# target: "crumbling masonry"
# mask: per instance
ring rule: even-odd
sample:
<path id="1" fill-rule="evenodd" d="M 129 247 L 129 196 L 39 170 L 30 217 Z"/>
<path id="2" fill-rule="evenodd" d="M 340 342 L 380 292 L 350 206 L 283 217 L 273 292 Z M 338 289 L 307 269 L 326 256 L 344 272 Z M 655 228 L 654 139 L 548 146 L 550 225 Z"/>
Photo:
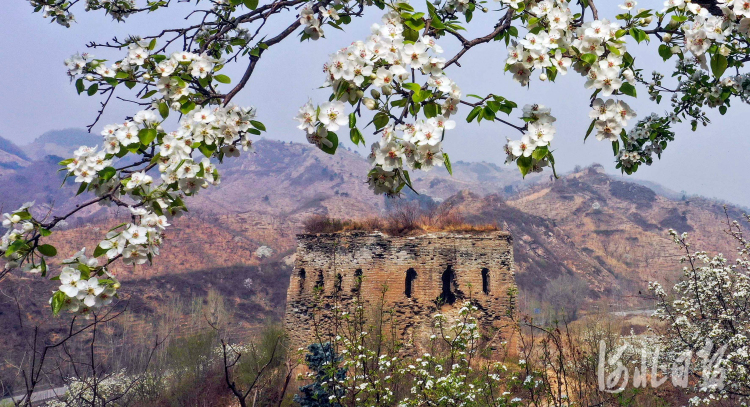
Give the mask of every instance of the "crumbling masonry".
<path id="1" fill-rule="evenodd" d="M 417 350 L 433 332 L 432 317 L 437 311 L 449 318 L 455 318 L 464 302 L 471 299 L 479 309 L 479 321 L 482 334 L 498 355 L 504 349 L 515 349 L 515 285 L 511 234 L 505 232 L 430 233 L 418 236 L 402 237 L 389 236 L 378 232 L 344 232 L 328 234 L 299 234 L 295 263 L 288 291 L 285 321 L 293 350 L 317 341 L 313 316 L 317 321 L 318 331 L 324 334 L 330 331 L 330 309 L 335 304 L 345 308 L 358 298 L 362 303 L 372 305 L 384 302 L 384 308 L 395 312 L 401 339 Z M 383 285 L 389 287 L 383 295 Z"/>

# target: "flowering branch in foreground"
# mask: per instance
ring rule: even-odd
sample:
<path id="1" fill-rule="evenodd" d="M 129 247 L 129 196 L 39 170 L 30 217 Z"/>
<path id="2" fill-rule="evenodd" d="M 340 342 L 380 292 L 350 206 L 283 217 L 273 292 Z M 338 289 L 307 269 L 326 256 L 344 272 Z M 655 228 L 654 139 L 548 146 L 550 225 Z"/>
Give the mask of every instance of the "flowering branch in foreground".
<path id="1" fill-rule="evenodd" d="M 612 144 L 618 168 L 630 174 L 643 164 L 650 165 L 676 137 L 670 125 L 687 119 L 695 127 L 708 124 L 705 108 L 717 108 L 724 115 L 733 99 L 748 102 L 749 79 L 741 70 L 749 60 L 750 2 L 743 0 L 721 0 L 713 4 L 667 0 L 662 10 L 636 9 L 636 1 L 625 1 L 612 19 L 601 17 L 593 0 L 498 0 L 492 10 L 475 0 L 441 0 L 420 5 L 396 0 L 275 0 L 261 5 L 258 0 L 206 0 L 196 2 L 183 27 L 161 27 L 153 34 L 88 44 L 89 48 L 115 54 L 112 61 L 81 52 L 64 62 L 78 93 L 102 98 L 92 129 L 110 104 L 120 100 L 135 104 L 134 113 L 118 123 L 102 126 L 103 146 L 79 148 L 73 157 L 60 163 L 63 170 L 79 184 L 79 193 L 91 193 L 95 197 L 64 215 L 36 218 L 29 204 L 6 214 L 0 251 L 7 261 L 3 274 L 16 267 L 60 280 L 61 286 L 51 299 L 54 314 L 64 309 L 86 313 L 111 301 L 120 286 L 107 267 L 119 258 L 129 265 L 152 262 L 171 220 L 188 209 L 184 199 L 221 180 L 217 164 L 252 148 L 253 138 L 266 129 L 255 117 L 255 108 L 233 106 L 232 99 L 246 87 L 257 66 L 277 44 L 296 34 L 301 41 L 323 39 L 328 28 L 344 29 L 372 6 L 384 11 L 381 23 L 373 25 L 369 37 L 333 54 L 324 68 L 324 87 L 332 89 L 328 102 L 304 105 L 296 117 L 310 142 L 334 155 L 346 126 L 352 143 L 366 145 L 363 129 L 372 124 L 378 139 L 371 145 L 369 183 L 374 192 L 392 196 L 411 186 L 410 172 L 444 166 L 451 172 L 450 159 L 442 146 L 446 136 L 450 137 L 461 106 L 465 106 L 467 122 L 495 121 L 521 134 L 505 147 L 508 163 L 515 162 L 523 175 L 556 165 L 552 147 L 556 119 L 543 104 L 524 105 L 516 123 L 511 117 L 519 105 L 498 94 L 466 95 L 446 71 L 461 67 L 461 58 L 474 48 L 500 42 L 507 48 L 503 71 L 522 86 L 530 86 L 532 73 L 544 81 L 554 81 L 572 71 L 586 78 L 585 88 L 591 92 L 589 133 Z M 92 251 L 82 250 L 51 274 L 47 260 L 58 252 L 44 241 L 60 223 L 81 209 L 97 204 L 129 207 L 131 220 L 109 231 Z M 75 21 L 74 10 L 81 6 L 90 12 L 102 12 L 121 22 L 133 15 L 174 7 L 172 0 L 28 0 L 36 12 L 67 28 Z M 677 59 L 673 86 L 658 72 L 647 81 L 625 44 L 628 37 L 639 44 L 658 43 L 652 47 L 664 60 Z M 637 96 L 637 86 L 646 87 L 651 98 L 660 103 L 665 93 L 670 94 L 670 112 L 637 120 L 626 99 Z M 486 35 L 466 39 L 464 24 L 478 24 L 472 17 L 479 11 L 496 15 Z M 244 60 L 244 74 L 234 83 L 221 69 Z M 444 55 L 449 41 L 459 45 L 454 56 Z M 177 127 L 165 120 L 179 115 Z"/>

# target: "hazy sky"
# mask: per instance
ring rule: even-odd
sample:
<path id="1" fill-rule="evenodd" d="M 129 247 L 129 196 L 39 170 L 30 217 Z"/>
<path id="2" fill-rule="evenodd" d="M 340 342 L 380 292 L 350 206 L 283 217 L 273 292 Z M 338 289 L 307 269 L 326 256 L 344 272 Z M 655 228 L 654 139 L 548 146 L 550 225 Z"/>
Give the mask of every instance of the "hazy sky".
<path id="1" fill-rule="evenodd" d="M 94 119 L 100 98 L 77 95 L 66 75 L 63 60 L 78 51 L 86 52 L 85 43 L 134 34 L 149 35 L 166 26 L 180 27 L 184 22 L 183 18 L 193 5 L 176 3 L 169 11 L 131 17 L 125 24 L 112 22 L 101 13 L 76 13 L 78 21 L 69 29 L 53 24 L 34 13 L 25 0 L 8 1 L 0 18 L 0 84 L 4 97 L 0 99 L 0 135 L 19 144 L 27 144 L 45 131 L 71 127 L 83 128 Z M 532 82 L 531 89 L 522 88 L 502 71 L 507 54 L 503 43 L 495 42 L 471 50 L 461 60 L 462 68 L 453 67 L 446 73 L 459 84 L 464 94 L 501 94 L 519 104 L 538 103 L 550 106 L 558 120 L 554 148 L 559 170 L 567 171 L 576 166 L 599 162 L 616 175 L 610 142 L 598 142 L 592 137 L 584 145 L 583 137 L 588 126 L 588 90 L 584 89 L 582 78 L 573 72 L 566 76 L 559 76 L 556 83 Z M 661 161 L 639 170 L 637 177 L 658 182 L 674 190 L 715 197 L 750 206 L 750 192 L 745 181 L 750 163 L 745 157 L 750 148 L 748 124 L 749 107 L 734 99 L 734 105 L 726 116 L 710 115 L 714 123 L 693 133 L 686 124 L 676 128 L 677 140 L 668 147 Z M 368 35 L 370 24 L 379 20 L 380 12 L 376 10 L 341 32 L 328 26 L 325 40 L 301 43 L 293 36 L 265 53 L 248 85 L 234 100 L 237 104 L 257 106 L 259 119 L 269 128 L 268 137 L 289 141 L 305 142 L 304 136 L 292 119 L 299 107 L 310 97 L 319 102 L 327 100 L 327 91 L 317 89 L 323 81 L 321 68 L 330 53 Z M 464 106 L 457 117 L 457 129 L 446 134 L 445 148 L 453 160 L 503 162 L 505 137 L 519 138 L 516 130 L 498 123 L 466 124 L 463 119 L 469 110 Z M 673 62 L 663 63 L 653 46 L 630 44 L 630 50 L 645 73 L 658 70 L 668 75 Z M 135 113 L 135 106 L 120 102 L 112 105 L 94 130 L 97 135 L 104 124 L 121 121 L 123 117 Z M 668 104 L 657 105 L 648 101 L 646 89 L 638 87 L 639 99 L 625 98 L 642 117 L 653 111 L 662 112 L 669 108 Z M 493 21 L 478 12 L 469 35 L 478 36 L 490 31 Z M 600 16 L 612 16 L 617 12 L 616 1 L 599 2 Z M 122 55 L 100 50 L 92 50 L 97 57 L 119 59 Z M 244 69 L 244 62 L 226 70 L 237 80 Z M 441 43 L 450 57 L 457 44 L 446 38 Z M 663 1 L 641 0 L 639 6 L 661 8 Z M 369 144 L 375 140 L 370 131 L 364 132 Z M 282 28 L 268 23 L 269 34 Z M 288 14 L 284 23 L 289 24 L 294 18 Z"/>

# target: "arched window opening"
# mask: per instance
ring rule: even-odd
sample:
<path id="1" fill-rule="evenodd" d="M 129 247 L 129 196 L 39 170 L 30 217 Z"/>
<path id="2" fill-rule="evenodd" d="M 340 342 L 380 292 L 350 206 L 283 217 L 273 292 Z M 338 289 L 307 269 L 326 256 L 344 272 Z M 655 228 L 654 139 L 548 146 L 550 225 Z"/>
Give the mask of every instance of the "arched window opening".
<path id="1" fill-rule="evenodd" d="M 359 292 L 359 291 L 361 287 L 362 278 L 363 274 L 362 269 L 356 269 L 356 270 L 354 274 L 354 283 L 352 287 L 352 292 Z"/>
<path id="2" fill-rule="evenodd" d="M 413 268 L 409 268 L 406 273 L 405 282 L 405 294 L 407 298 L 411 298 L 412 294 L 413 287 L 413 283 L 417 276 L 416 272 Z"/>
<path id="3" fill-rule="evenodd" d="M 452 286 L 454 282 L 455 278 L 455 273 L 451 266 L 447 266 L 449 267 L 443 272 L 442 277 L 442 291 L 439 298 L 444 303 L 448 304 L 452 304 L 456 301 L 456 296 L 452 290 Z"/>
<path id="4" fill-rule="evenodd" d="M 490 274 L 489 269 L 485 268 L 484 267 L 481 271 L 482 281 L 482 287 L 483 293 L 487 295 L 488 294 L 490 293 Z"/>
<path id="5" fill-rule="evenodd" d="M 306 272 L 304 268 L 303 268 L 298 271 L 299 282 L 299 289 L 301 292 L 304 288 L 306 277 Z"/>
<path id="6" fill-rule="evenodd" d="M 317 289 L 323 289 L 324 285 L 324 277 L 322 272 L 319 272 L 317 278 L 314 288 Z"/>
<path id="7" fill-rule="evenodd" d="M 337 273 L 335 277 L 334 286 L 334 293 L 338 294 L 341 290 L 342 282 L 342 275 L 339 273 Z"/>

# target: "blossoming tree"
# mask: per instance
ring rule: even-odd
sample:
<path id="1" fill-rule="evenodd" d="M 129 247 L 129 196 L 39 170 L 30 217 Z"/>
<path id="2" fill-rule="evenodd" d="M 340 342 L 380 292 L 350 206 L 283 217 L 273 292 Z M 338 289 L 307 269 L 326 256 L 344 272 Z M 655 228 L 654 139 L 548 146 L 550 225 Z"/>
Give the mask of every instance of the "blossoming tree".
<path id="1" fill-rule="evenodd" d="M 520 86 L 528 86 L 532 74 L 543 80 L 558 81 L 569 73 L 586 77 L 585 88 L 591 92 L 590 114 L 580 117 L 591 122 L 587 134 L 612 144 L 618 168 L 630 174 L 643 164 L 650 164 L 676 136 L 670 127 L 673 122 L 689 121 L 693 127 L 707 123 L 706 108 L 718 108 L 723 115 L 734 99 L 747 102 L 750 79 L 742 70 L 750 47 L 750 0 L 666 0 L 663 9 L 637 9 L 635 0 L 624 1 L 620 15 L 600 16 L 594 0 L 502 0 L 490 3 L 474 0 L 437 0 L 423 4 L 410 4 L 404 0 L 274 0 L 262 4 L 257 0 L 197 0 L 189 16 L 200 21 L 177 27 L 160 27 L 153 32 L 105 43 L 90 43 L 89 48 L 107 48 L 122 55 L 115 61 L 100 60 L 85 52 L 64 61 L 77 91 L 102 100 L 93 128 L 115 95 L 140 98 L 140 109 L 119 123 L 100 127 L 104 142 L 98 147 L 81 146 L 72 157 L 61 162 L 62 169 L 79 184 L 78 192 L 94 196 L 69 213 L 48 217 L 34 216 L 29 204 L 2 216 L 7 230 L 0 245 L 0 252 L 7 259 L 4 274 L 14 267 L 60 280 L 61 285 L 50 301 L 54 314 L 64 310 L 85 314 L 112 301 L 120 286 L 107 267 L 121 258 L 127 265 L 152 262 L 171 219 L 187 210 L 186 200 L 202 188 L 220 183 L 219 163 L 252 149 L 253 138 L 266 130 L 253 108 L 231 104 L 252 77 L 257 65 L 273 55 L 269 50 L 284 40 L 323 41 L 326 30 L 355 24 L 368 8 L 382 9 L 382 22 L 371 26 L 371 34 L 332 54 L 324 68 L 324 86 L 332 91 L 327 101 L 305 103 L 295 117 L 310 143 L 333 155 L 347 131 L 352 142 L 363 145 L 374 137 L 367 180 L 375 193 L 397 195 L 404 187 L 411 188 L 410 172 L 444 166 L 451 172 L 450 160 L 441 143 L 458 120 L 489 121 L 517 129 L 520 138 L 506 143 L 507 162 L 514 162 L 523 174 L 554 166 L 555 117 L 541 103 L 521 108 L 500 94 L 465 95 L 450 76 L 466 53 L 480 47 L 506 55 L 498 48 L 507 47 L 504 73 Z M 107 232 L 93 252 L 82 251 L 63 262 L 62 270 L 49 270 L 47 259 L 58 251 L 44 240 L 67 218 L 87 206 L 109 204 L 130 208 L 131 220 Z M 74 11 L 101 12 L 123 23 L 132 15 L 170 7 L 174 0 L 29 0 L 35 11 L 66 28 L 75 22 Z M 648 44 L 665 60 L 674 59 L 677 87 L 667 88 L 660 73 L 646 79 L 626 46 L 628 40 Z M 638 120 L 626 101 L 637 96 L 637 88 L 646 89 L 652 99 L 670 105 L 668 113 Z M 477 12 L 491 13 L 496 21 L 483 36 L 468 39 L 465 28 Z M 228 64 L 244 64 L 244 74 L 235 80 L 220 72 Z M 453 43 L 459 51 L 449 56 L 440 44 Z M 165 119 L 179 116 L 176 128 Z M 364 137 L 373 128 L 376 135 Z"/>

